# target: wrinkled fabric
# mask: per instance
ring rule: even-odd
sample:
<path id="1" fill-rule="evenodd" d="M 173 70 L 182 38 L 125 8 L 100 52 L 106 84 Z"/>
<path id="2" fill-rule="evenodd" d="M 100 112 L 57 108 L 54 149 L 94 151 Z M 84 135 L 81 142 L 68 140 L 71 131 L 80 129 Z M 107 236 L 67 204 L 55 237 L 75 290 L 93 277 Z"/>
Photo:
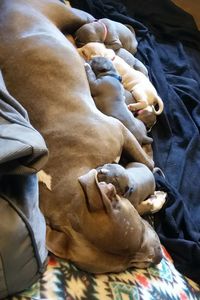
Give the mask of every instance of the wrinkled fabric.
<path id="1" fill-rule="evenodd" d="M 43 138 L 31 125 L 29 121 L 27 113 L 21 105 L 10 95 L 2 89 L 0 89 L 0 174 L 18 174 L 31 173 L 39 171 L 46 162 L 48 157 L 48 151 L 45 143 Z"/>
<path id="2" fill-rule="evenodd" d="M 36 240 L 45 240 L 45 229 L 44 220 L 39 208 L 39 203 L 38 182 L 36 173 L 44 166 L 48 158 L 48 150 L 44 140 L 38 131 L 33 128 L 29 121 L 28 115 L 26 111 L 1 85 L 0 92 L 0 194 L 14 203 L 25 215 L 29 220 L 32 225 Z M 46 251 L 44 243 L 41 244 L 42 257 L 44 258 L 46 254 Z M 38 232 L 38 226 L 41 225 L 41 230 Z"/>
<path id="3" fill-rule="evenodd" d="M 31 126 L 27 113 L 24 109 L 6 90 L 0 75 L 0 213 L 2 220 L 0 224 L 0 252 L 1 262 L 0 298 L 11 295 L 29 287 L 33 283 L 35 282 L 44 270 L 43 266 L 47 257 L 46 240 L 46 226 L 44 218 L 39 208 L 39 202 L 38 179 L 36 173 L 46 164 L 48 157 L 48 150 L 44 140 L 40 133 Z"/>
<path id="4" fill-rule="evenodd" d="M 155 164 L 162 169 L 165 175 L 165 179 L 156 175 L 157 189 L 168 191 L 168 200 L 164 207 L 155 217 L 156 229 L 162 242 L 170 253 L 178 270 L 200 284 L 200 181 L 199 177 L 200 169 L 200 137 L 199 133 L 200 123 L 200 34 L 192 17 L 168 0 L 146 0 L 142 1 L 136 0 L 113 1 L 109 0 L 71 0 L 71 5 L 91 13 L 96 18 L 106 17 L 122 23 L 132 25 L 135 30 L 139 44 L 136 56 L 145 64 L 149 72 L 150 79 L 156 88 L 165 105 L 164 112 L 158 118 L 157 123 L 153 128 L 151 134 L 154 140 L 153 147 Z"/>

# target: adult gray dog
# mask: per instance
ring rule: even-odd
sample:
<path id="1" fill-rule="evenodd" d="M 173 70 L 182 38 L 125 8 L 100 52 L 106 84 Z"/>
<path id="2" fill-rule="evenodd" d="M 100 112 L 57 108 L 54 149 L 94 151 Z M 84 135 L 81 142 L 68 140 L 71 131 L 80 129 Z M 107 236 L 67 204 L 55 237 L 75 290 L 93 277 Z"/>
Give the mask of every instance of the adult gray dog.
<path id="1" fill-rule="evenodd" d="M 161 258 L 160 244 L 152 228 L 144 225 L 140 217 L 130 201 L 117 195 L 113 184 L 98 183 L 96 167 L 111 162 L 117 162 L 122 152 L 127 154 L 132 161 L 137 161 L 145 164 L 152 169 L 153 163 L 143 150 L 137 140 L 123 124 L 114 118 L 105 116 L 97 109 L 91 96 L 89 87 L 83 63 L 75 47 L 69 42 L 61 31 L 68 33 L 73 33 L 84 24 L 92 21 L 93 17 L 81 11 L 71 8 L 56 0 L 0 0 L 0 65 L 6 85 L 10 93 L 28 110 L 32 124 L 40 131 L 45 139 L 50 152 L 50 158 L 44 170 L 43 182 L 40 187 L 40 200 L 41 208 L 45 216 L 47 225 L 47 243 L 48 249 L 58 256 L 69 259 L 85 270 L 97 273 L 123 270 L 131 266 L 148 266 L 152 263 L 158 263 Z"/>

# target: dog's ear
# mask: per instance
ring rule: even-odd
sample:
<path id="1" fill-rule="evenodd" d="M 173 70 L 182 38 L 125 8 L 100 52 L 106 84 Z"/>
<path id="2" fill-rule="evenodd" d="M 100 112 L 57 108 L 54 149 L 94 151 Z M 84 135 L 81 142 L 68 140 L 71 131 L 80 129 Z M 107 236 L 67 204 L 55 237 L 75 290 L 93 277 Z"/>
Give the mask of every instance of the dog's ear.
<path id="1" fill-rule="evenodd" d="M 116 192 L 115 187 L 111 183 L 99 182 L 98 183 L 97 174 L 97 169 L 93 169 L 89 171 L 89 172 L 82 176 L 78 179 L 81 185 L 85 195 L 88 207 L 88 209 L 92 212 L 103 210 L 107 213 L 109 213 L 113 211 L 114 210 L 119 209 L 119 201 L 120 199 Z"/>
<path id="2" fill-rule="evenodd" d="M 67 251 L 69 247 L 70 239 L 70 238 L 67 234 L 63 232 L 52 228 L 48 225 L 46 227 L 46 236 L 47 246 L 48 250 L 54 254 L 55 255 L 62 258 L 67 258 Z"/>
<path id="3" fill-rule="evenodd" d="M 81 185 L 84 192 L 89 210 L 94 211 L 102 210 L 103 208 L 103 204 L 100 192 L 98 187 L 97 178 L 97 172 L 94 168 L 87 173 L 80 177 L 78 179 Z"/>

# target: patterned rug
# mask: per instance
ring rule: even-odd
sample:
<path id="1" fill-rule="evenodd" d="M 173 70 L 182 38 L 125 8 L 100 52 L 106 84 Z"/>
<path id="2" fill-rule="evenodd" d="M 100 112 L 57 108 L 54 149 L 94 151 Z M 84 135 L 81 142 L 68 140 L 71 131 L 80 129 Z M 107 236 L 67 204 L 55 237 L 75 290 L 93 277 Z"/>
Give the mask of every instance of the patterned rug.
<path id="1" fill-rule="evenodd" d="M 158 266 L 145 269 L 130 269 L 124 272 L 118 273 L 112 273 L 105 275 L 93 275 L 79 270 L 72 264 L 60 259 L 50 256 L 47 268 L 41 279 L 28 290 L 15 297 L 10 298 L 10 300 L 95 300 L 161 300 L 200 300 L 200 286 L 189 279 L 184 277 L 175 269 L 172 261 L 169 255 L 163 247 L 164 258 Z"/>

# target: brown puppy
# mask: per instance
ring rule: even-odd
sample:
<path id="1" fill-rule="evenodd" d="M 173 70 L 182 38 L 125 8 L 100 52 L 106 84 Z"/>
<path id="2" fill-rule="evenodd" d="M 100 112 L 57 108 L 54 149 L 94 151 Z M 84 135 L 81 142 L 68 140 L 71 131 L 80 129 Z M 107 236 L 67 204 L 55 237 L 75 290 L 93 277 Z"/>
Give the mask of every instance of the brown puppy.
<path id="1" fill-rule="evenodd" d="M 84 25 L 76 31 L 75 36 L 76 43 L 78 47 L 80 47 L 90 42 L 100 42 L 105 44 L 109 48 L 116 50 L 120 48 L 124 48 L 128 51 L 133 54 L 137 51 L 138 42 L 137 42 L 134 29 L 130 26 L 127 26 L 115 21 L 105 18 Z"/>
<path id="2" fill-rule="evenodd" d="M 131 111 L 135 111 L 145 109 L 149 106 L 153 107 L 155 115 L 158 115 L 162 113 L 164 105 L 162 100 L 159 96 L 156 90 L 148 78 L 141 72 L 135 70 L 129 65 L 111 49 L 107 49 L 104 44 L 95 42 L 91 42 L 82 47 L 78 49 L 79 54 L 87 61 L 95 56 L 101 56 L 106 57 L 112 60 L 115 67 L 119 74 L 121 75 L 124 88 L 131 92 L 136 102 L 128 105 Z M 158 110 L 153 106 L 158 105 Z"/>
<path id="3" fill-rule="evenodd" d="M 158 263 L 161 258 L 159 244 L 151 229 L 143 223 L 137 212 L 129 201 L 117 195 L 113 185 L 99 184 L 95 168 L 106 163 L 118 161 L 122 151 L 127 154 L 130 160 L 143 163 L 152 169 L 154 164 L 145 153 L 135 138 L 123 124 L 114 118 L 105 116 L 97 109 L 91 96 L 89 87 L 82 61 L 72 43 L 67 40 L 60 30 L 71 33 L 93 18 L 87 14 L 68 7 L 56 0 L 0 0 L 0 66 L 8 90 L 28 111 L 32 124 L 41 132 L 45 139 L 50 152 L 50 158 L 44 170 L 43 182 L 40 187 L 40 204 L 47 223 L 47 247 L 56 255 L 69 259 L 86 270 L 97 273 L 123 270 L 130 266 L 140 264 L 147 267 L 150 263 Z"/>
<path id="4" fill-rule="evenodd" d="M 152 143 L 152 139 L 147 136 L 146 128 L 144 124 L 140 120 L 136 119 L 130 111 L 125 103 L 124 94 L 124 89 L 121 83 L 121 78 L 114 67 L 112 63 L 109 59 L 99 56 L 101 57 L 95 57 L 87 64 L 85 66 L 86 71 L 92 95 L 96 105 L 99 110 L 107 115 L 112 116 L 118 119 L 129 129 L 139 142 L 141 144 L 147 144 Z"/>

